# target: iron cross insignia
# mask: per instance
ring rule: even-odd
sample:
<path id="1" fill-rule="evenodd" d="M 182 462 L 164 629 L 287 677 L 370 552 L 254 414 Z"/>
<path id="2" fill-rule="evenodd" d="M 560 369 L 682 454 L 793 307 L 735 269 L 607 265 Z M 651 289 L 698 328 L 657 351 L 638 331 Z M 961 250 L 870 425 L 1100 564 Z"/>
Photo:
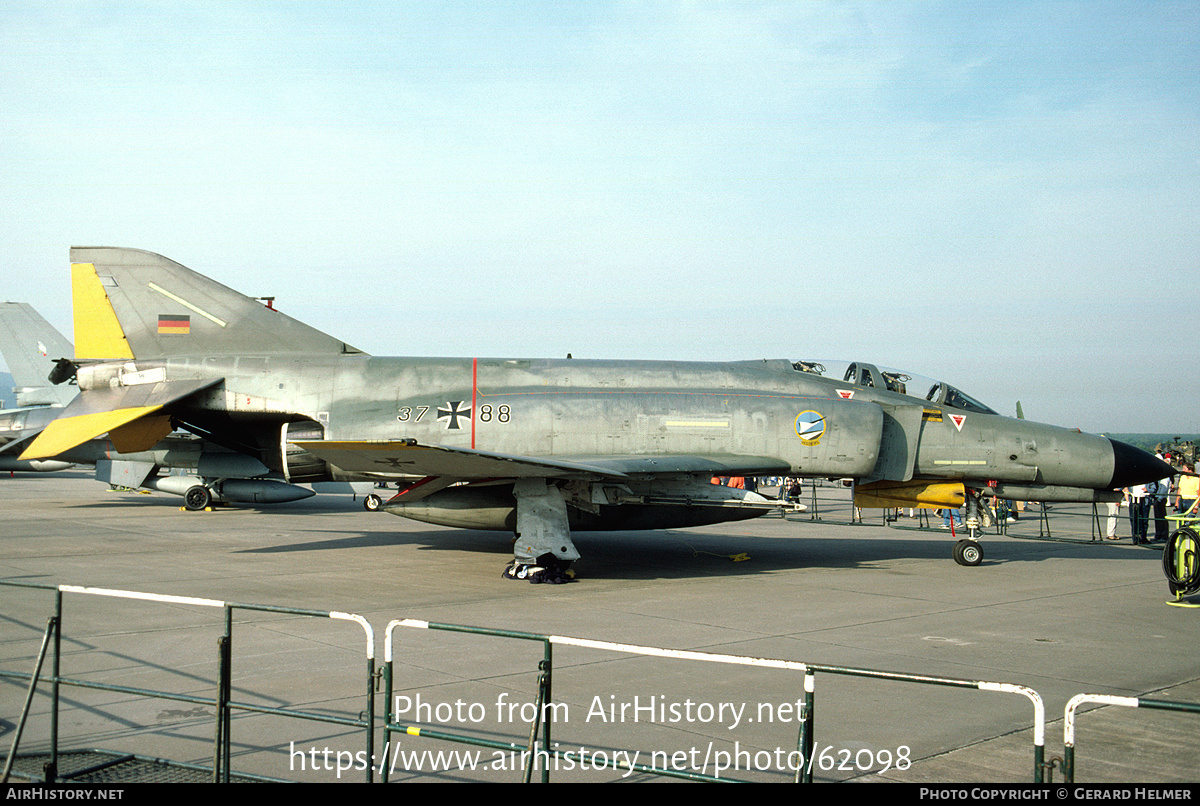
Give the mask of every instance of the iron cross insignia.
<path id="1" fill-rule="evenodd" d="M 447 430 L 460 430 L 459 418 L 471 419 L 471 407 L 467 407 L 463 408 L 464 401 L 454 401 L 447 403 L 445 407 L 439 407 L 437 420 L 448 420 L 447 425 Z"/>

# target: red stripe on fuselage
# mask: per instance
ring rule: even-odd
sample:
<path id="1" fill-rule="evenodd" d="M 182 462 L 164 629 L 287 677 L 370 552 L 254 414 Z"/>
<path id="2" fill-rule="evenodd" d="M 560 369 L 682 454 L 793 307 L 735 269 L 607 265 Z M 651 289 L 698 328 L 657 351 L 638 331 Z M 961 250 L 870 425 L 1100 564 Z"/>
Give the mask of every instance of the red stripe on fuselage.
<path id="1" fill-rule="evenodd" d="M 476 445 L 477 393 L 477 369 L 478 359 L 473 357 L 472 370 L 472 397 L 471 420 L 471 448 L 475 449 Z"/>

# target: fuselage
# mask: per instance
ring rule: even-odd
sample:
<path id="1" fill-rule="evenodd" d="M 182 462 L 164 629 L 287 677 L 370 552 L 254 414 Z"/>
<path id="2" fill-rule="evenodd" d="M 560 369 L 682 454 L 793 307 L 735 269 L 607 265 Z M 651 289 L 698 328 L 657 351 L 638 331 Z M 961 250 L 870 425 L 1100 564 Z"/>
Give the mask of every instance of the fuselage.
<path id="1" fill-rule="evenodd" d="M 762 471 L 814 476 L 905 479 L 946 479 L 1102 490 L 1122 485 L 1113 445 L 1108 439 L 1062 428 L 990 414 L 961 411 L 883 389 L 869 388 L 799 370 L 786 359 L 727 363 L 473 358 L 384 358 L 358 354 L 338 356 L 247 356 L 136 362 L 136 371 L 163 366 L 166 380 L 222 378 L 223 382 L 189 400 L 185 418 L 201 432 L 226 433 L 239 450 L 253 443 L 261 453 L 279 453 L 279 432 L 262 429 L 262 423 L 315 422 L 326 439 L 386 440 L 411 439 L 427 444 L 536 457 L 579 457 L 684 455 L 762 457 Z"/>

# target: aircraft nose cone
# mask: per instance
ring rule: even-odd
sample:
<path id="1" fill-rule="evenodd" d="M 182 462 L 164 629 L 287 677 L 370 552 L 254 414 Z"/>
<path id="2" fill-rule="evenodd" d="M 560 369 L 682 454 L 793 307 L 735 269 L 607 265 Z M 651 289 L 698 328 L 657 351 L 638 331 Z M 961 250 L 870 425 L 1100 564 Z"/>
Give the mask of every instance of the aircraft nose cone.
<path id="1" fill-rule="evenodd" d="M 1152 454 L 1122 442 L 1110 439 L 1114 455 L 1114 469 L 1112 479 L 1108 487 L 1114 489 L 1160 480 L 1173 475 L 1175 471 L 1172 467 Z"/>

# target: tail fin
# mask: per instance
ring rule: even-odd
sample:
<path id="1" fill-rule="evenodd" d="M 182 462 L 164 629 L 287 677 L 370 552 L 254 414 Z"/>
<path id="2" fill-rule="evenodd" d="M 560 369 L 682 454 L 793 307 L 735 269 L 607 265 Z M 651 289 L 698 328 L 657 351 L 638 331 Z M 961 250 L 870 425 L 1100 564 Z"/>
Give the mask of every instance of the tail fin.
<path id="1" fill-rule="evenodd" d="M 141 250 L 110 247 L 72 247 L 71 254 L 77 359 L 161 358 L 201 355 L 360 353 L 356 349 L 160 255 Z"/>
<path id="2" fill-rule="evenodd" d="M 77 390 L 74 386 L 56 386 L 49 383 L 48 377 L 57 359 L 69 358 L 73 355 L 71 343 L 64 337 L 27 303 L 0 302 L 0 350 L 13 378 L 17 407 L 25 407 L 45 405 L 64 406 L 76 396 Z"/>

